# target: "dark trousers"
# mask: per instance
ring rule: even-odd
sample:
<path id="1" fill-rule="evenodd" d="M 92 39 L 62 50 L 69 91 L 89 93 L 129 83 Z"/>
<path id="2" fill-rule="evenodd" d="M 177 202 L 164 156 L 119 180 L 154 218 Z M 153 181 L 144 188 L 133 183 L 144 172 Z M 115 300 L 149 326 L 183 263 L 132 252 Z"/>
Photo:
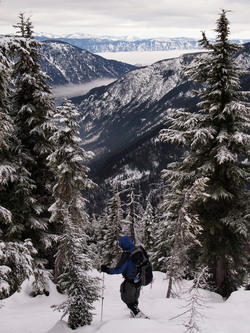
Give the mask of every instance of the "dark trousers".
<path id="1" fill-rule="evenodd" d="M 140 295 L 141 285 L 140 283 L 134 283 L 133 281 L 125 280 L 124 280 L 120 287 L 121 298 L 122 300 L 135 315 L 139 312 L 138 305 L 138 300 Z"/>

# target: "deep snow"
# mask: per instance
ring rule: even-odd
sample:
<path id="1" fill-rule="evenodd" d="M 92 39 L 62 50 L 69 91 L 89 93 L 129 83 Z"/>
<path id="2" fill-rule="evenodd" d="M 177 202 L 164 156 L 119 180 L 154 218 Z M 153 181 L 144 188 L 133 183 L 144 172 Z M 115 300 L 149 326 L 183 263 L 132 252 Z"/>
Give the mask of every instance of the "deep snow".
<path id="1" fill-rule="evenodd" d="M 112 332 L 127 333 L 183 333 L 187 331 L 185 325 L 188 321 L 190 314 L 182 315 L 187 309 L 187 294 L 182 294 L 181 298 L 169 299 L 165 298 L 167 287 L 167 280 L 165 280 L 165 274 L 155 271 L 153 284 L 142 289 L 140 300 L 140 307 L 143 312 L 150 316 L 151 319 L 138 319 L 130 318 L 128 309 L 124 303 L 120 300 L 119 291 L 119 287 L 122 280 L 122 276 L 109 276 L 105 274 L 105 285 L 103 307 L 103 320 L 101 323 L 101 300 L 95 303 L 95 313 L 92 325 L 78 328 L 73 332 L 82 333 L 108 333 Z M 34 298 L 29 296 L 30 288 L 30 281 L 25 281 L 20 293 L 16 293 L 7 299 L 0 301 L 0 333 L 68 333 L 73 331 L 67 327 L 66 318 L 61 319 L 61 313 L 53 310 L 51 306 L 62 302 L 66 296 L 57 293 L 55 286 L 51 283 L 49 296 L 38 296 Z M 241 290 L 233 293 L 228 300 L 225 301 L 217 294 L 200 290 L 202 297 L 202 308 L 197 311 L 205 317 L 197 319 L 197 323 L 202 333 L 250 333 L 250 291 Z M 181 291 L 187 290 L 192 286 L 192 281 L 184 281 L 181 286 Z M 92 272 L 102 278 L 102 273 Z"/>

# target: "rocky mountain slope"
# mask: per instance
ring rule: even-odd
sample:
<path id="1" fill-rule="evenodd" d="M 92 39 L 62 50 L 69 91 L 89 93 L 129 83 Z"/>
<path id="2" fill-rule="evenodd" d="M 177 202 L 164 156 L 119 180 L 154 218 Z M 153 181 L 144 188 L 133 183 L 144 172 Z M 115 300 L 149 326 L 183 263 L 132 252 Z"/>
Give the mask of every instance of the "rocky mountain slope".
<path id="1" fill-rule="evenodd" d="M 164 60 L 147 67 L 136 69 L 125 74 L 119 79 L 107 86 L 93 89 L 86 95 L 73 100 L 79 105 L 81 113 L 82 134 L 85 143 L 85 147 L 94 151 L 99 159 L 103 155 L 109 155 L 131 144 L 163 124 L 167 109 L 172 108 L 194 108 L 196 104 L 196 100 L 191 95 L 191 83 L 185 75 L 183 70 L 186 66 L 190 65 L 198 54 L 186 54 L 178 58 Z M 250 67 L 250 59 L 249 44 L 247 44 L 243 50 L 239 52 L 236 59 L 242 69 L 248 70 Z M 243 89 L 248 89 L 248 75 L 242 80 Z"/>
<path id="2" fill-rule="evenodd" d="M 191 94 L 192 84 L 184 74 L 183 68 L 191 63 L 197 54 L 187 54 L 175 59 L 169 59 L 158 62 L 150 66 L 131 71 L 106 87 L 96 88 L 92 90 L 86 95 L 72 100 L 79 106 L 81 114 L 81 134 L 84 141 L 85 149 L 94 151 L 96 155 L 94 160 L 90 163 L 91 175 L 98 184 L 105 187 L 111 180 L 118 179 L 120 183 L 139 183 L 141 193 L 149 191 L 150 184 L 160 181 L 160 172 L 177 154 L 174 147 L 159 142 L 158 137 L 160 129 L 164 127 L 164 119 L 169 108 L 184 108 L 195 109 L 197 101 Z M 250 44 L 246 44 L 242 51 L 238 53 L 236 60 L 241 68 L 250 71 Z M 250 90 L 250 75 L 245 75 L 242 79 L 242 90 Z"/>
<path id="3" fill-rule="evenodd" d="M 42 42 L 41 52 L 44 56 L 41 62 L 42 70 L 48 74 L 51 77 L 53 85 L 61 85 L 70 83 L 77 84 L 89 82 L 101 78 L 119 78 L 125 73 L 136 68 L 136 66 L 113 60 L 108 60 L 84 50 L 64 42 L 54 41 L 48 41 L 43 43 Z"/>
<path id="4" fill-rule="evenodd" d="M 194 59 L 194 55 L 186 55 L 179 58 L 171 59 L 158 62 L 150 66 L 131 71 L 113 83 L 106 87 L 93 89 L 85 96 L 74 101 L 80 103 L 79 108 L 81 112 L 81 132 L 84 139 L 86 149 L 92 149 L 96 154 L 98 159 L 114 153 L 133 143 L 162 124 L 168 108 L 173 107 L 184 107 L 189 99 L 190 95 L 190 84 L 184 76 L 182 67 L 185 66 Z"/>

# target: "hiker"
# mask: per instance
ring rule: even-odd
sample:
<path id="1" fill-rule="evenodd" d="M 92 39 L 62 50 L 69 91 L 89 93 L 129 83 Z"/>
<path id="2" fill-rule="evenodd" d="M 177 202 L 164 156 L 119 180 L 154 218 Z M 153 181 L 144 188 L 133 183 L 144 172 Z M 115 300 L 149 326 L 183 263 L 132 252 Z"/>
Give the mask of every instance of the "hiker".
<path id="1" fill-rule="evenodd" d="M 122 236 L 119 240 L 119 245 L 123 251 L 120 259 L 115 268 L 110 268 L 105 265 L 101 265 L 101 271 L 111 275 L 116 274 L 123 274 L 124 280 L 121 285 L 120 288 L 121 299 L 127 306 L 130 309 L 131 317 L 140 318 L 148 318 L 139 310 L 138 305 L 138 301 L 140 294 L 142 284 L 140 280 L 135 277 L 135 265 L 131 259 L 129 254 L 136 248 L 132 240 L 129 236 Z"/>

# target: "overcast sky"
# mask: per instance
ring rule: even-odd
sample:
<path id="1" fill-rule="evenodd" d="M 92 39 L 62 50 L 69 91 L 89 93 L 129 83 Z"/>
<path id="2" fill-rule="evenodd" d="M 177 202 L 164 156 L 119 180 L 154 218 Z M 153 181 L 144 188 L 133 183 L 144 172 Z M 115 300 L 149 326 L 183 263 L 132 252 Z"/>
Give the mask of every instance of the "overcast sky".
<path id="1" fill-rule="evenodd" d="M 88 34 L 121 36 L 125 35 L 143 37 L 188 37 L 201 38 L 201 31 L 206 31 L 207 37 L 213 37 L 214 33 L 215 23 L 222 8 L 226 10 L 232 10 L 227 15 L 230 22 L 231 33 L 230 38 L 237 38 L 250 39 L 250 25 L 249 21 L 250 13 L 250 9 L 249 0 L 0 0 L 0 21 L 1 27 L 0 34 L 12 33 L 16 31 L 11 27 L 19 21 L 18 17 L 20 13 L 25 13 L 27 17 L 31 17 L 35 32 L 43 32 L 59 34 L 72 33 L 79 32 Z"/>

